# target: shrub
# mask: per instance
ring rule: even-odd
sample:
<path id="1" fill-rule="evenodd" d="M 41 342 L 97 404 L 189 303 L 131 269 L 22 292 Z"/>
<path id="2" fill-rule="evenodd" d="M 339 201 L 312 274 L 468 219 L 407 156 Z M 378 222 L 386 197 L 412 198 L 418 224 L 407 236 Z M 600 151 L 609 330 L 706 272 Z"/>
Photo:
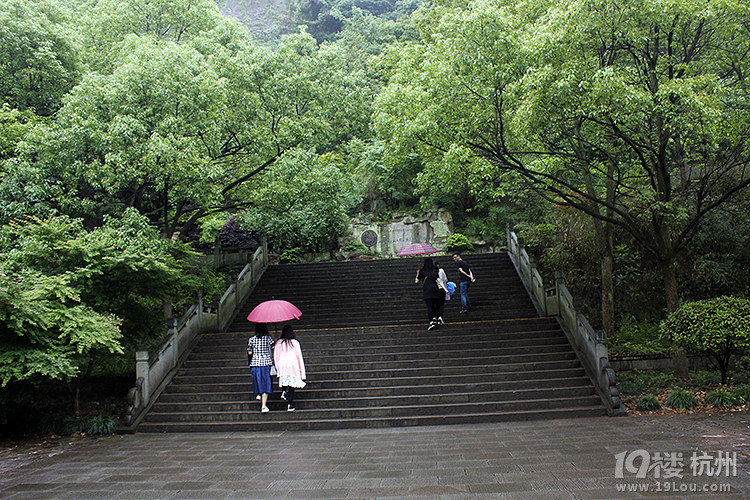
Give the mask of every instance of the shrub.
<path id="1" fill-rule="evenodd" d="M 637 405 L 637 410 L 642 411 L 649 411 L 659 409 L 661 405 L 655 395 L 648 394 L 641 397 Z"/>
<path id="2" fill-rule="evenodd" d="M 736 387 L 731 391 L 736 400 L 738 404 L 750 404 L 750 385 L 745 385 Z"/>
<path id="3" fill-rule="evenodd" d="M 647 371 L 635 370 L 631 372 L 625 371 L 617 374 L 618 382 L 621 392 L 628 394 L 635 395 L 653 391 L 658 393 L 667 388 L 676 384 L 678 380 L 672 373 L 659 371 Z"/>
<path id="4" fill-rule="evenodd" d="M 672 390 L 667 396 L 665 402 L 668 407 L 676 409 L 688 409 L 697 406 L 697 398 L 692 392 L 681 389 Z"/>
<path id="5" fill-rule="evenodd" d="M 706 403 L 713 406 L 722 408 L 734 406 L 737 402 L 737 397 L 732 392 L 725 388 L 719 388 L 721 389 L 714 390 L 707 393 L 705 400 Z"/>
<path id="6" fill-rule="evenodd" d="M 103 415 L 84 417 L 86 416 L 72 416 L 62 417 L 58 414 L 46 414 L 33 424 L 31 429 L 43 434 L 52 434 L 64 436 L 71 436 L 76 434 L 99 435 L 104 435 L 113 434 L 116 430 L 118 426 L 117 418 Z"/>
<path id="7" fill-rule="evenodd" d="M 671 314 L 660 326 L 661 332 L 689 352 L 707 355 L 721 372 L 722 383 L 726 384 L 730 358 L 734 353 L 750 348 L 750 300 L 736 297 L 724 296 L 707 300 L 687 303 Z"/>
<path id="8" fill-rule="evenodd" d="M 283 251 L 280 257 L 280 261 L 283 263 L 299 263 L 303 261 L 303 257 L 302 252 L 300 248 L 294 248 L 288 249 Z"/>
<path id="9" fill-rule="evenodd" d="M 451 253 L 456 253 L 469 252 L 474 250 L 473 244 L 471 242 L 466 236 L 460 233 L 453 233 L 447 238 L 446 243 L 446 250 Z"/>
<path id="10" fill-rule="evenodd" d="M 79 423 L 79 431 L 86 434 L 93 435 L 107 435 L 112 434 L 116 431 L 118 424 L 117 420 L 113 417 L 101 416 L 96 416 L 85 419 Z"/>
<path id="11" fill-rule="evenodd" d="M 639 323 L 631 316 L 627 316 L 620 321 L 616 332 L 612 337 L 608 339 L 608 346 L 610 353 L 619 354 L 638 354 L 667 353 L 672 350 L 671 343 L 659 334 L 659 326 L 645 321 Z"/>
<path id="12" fill-rule="evenodd" d="M 357 252 L 365 252 L 369 249 L 363 244 L 359 242 L 355 241 L 349 241 L 342 246 L 341 251 L 348 253 Z"/>

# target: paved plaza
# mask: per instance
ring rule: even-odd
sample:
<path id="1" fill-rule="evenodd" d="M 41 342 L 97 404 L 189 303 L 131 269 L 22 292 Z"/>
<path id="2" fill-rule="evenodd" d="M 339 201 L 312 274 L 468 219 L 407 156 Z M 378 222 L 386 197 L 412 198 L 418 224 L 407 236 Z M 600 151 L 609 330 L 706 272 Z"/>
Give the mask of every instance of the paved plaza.
<path id="1" fill-rule="evenodd" d="M 195 434 L 134 434 L 85 439 L 75 443 L 66 442 L 33 458 L 0 454 L 0 499 L 54 499 L 311 498 L 507 498 L 511 499 L 630 498 L 750 498 L 750 413 L 718 414 L 647 417 L 590 418 L 469 425 L 323 431 Z M 622 478 L 616 477 L 619 460 Z"/>

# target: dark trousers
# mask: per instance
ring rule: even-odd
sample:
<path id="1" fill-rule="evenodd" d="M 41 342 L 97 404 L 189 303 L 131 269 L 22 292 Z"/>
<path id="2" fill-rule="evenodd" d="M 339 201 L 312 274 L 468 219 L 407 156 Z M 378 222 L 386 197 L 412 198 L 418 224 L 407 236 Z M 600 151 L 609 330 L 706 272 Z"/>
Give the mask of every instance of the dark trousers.
<path id="1" fill-rule="evenodd" d="M 293 387 L 291 387 L 285 386 L 281 388 L 285 391 L 286 395 L 285 396 L 288 403 L 288 404 L 292 404 L 294 399 L 295 388 Z"/>
<path id="2" fill-rule="evenodd" d="M 427 308 L 428 321 L 431 321 L 439 316 L 439 310 L 440 304 L 438 298 L 429 298 L 425 299 L 424 298 Z"/>
<path id="3" fill-rule="evenodd" d="M 446 295 L 444 292 L 439 300 L 438 313 L 438 317 L 442 317 L 444 314 L 446 299 Z"/>

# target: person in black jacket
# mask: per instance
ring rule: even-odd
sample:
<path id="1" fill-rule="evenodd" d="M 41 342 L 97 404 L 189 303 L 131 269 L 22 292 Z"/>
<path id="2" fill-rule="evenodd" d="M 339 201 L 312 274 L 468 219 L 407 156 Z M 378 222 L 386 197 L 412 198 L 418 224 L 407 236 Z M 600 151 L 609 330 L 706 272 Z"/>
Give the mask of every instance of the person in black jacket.
<path id="1" fill-rule="evenodd" d="M 471 308 L 471 302 L 468 294 L 469 286 L 476 280 L 469 266 L 462 258 L 460 254 L 456 253 L 453 256 L 454 261 L 456 262 L 460 280 L 459 285 L 462 308 L 459 313 L 467 313 Z"/>
<path id="2" fill-rule="evenodd" d="M 426 304 L 429 324 L 427 330 L 431 330 L 437 327 L 438 323 L 440 299 L 444 292 L 442 289 L 443 285 L 440 282 L 438 271 L 434 264 L 432 258 L 426 257 L 424 261 L 423 265 L 418 271 L 415 278 L 415 283 L 423 282 L 423 298 Z"/>

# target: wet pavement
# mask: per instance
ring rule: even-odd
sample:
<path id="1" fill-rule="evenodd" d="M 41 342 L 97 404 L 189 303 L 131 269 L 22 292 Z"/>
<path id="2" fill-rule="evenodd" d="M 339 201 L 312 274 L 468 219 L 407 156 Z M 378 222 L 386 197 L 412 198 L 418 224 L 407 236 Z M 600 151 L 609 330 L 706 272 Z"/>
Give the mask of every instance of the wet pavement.
<path id="1" fill-rule="evenodd" d="M 58 446 L 37 449 L 32 455 L 6 450 L 0 454 L 0 499 L 42 499 L 323 498 L 498 498 L 502 499 L 613 498 L 750 498 L 750 412 L 649 417 L 589 418 L 465 425 L 322 431 L 190 434 L 135 434 L 61 441 Z"/>

